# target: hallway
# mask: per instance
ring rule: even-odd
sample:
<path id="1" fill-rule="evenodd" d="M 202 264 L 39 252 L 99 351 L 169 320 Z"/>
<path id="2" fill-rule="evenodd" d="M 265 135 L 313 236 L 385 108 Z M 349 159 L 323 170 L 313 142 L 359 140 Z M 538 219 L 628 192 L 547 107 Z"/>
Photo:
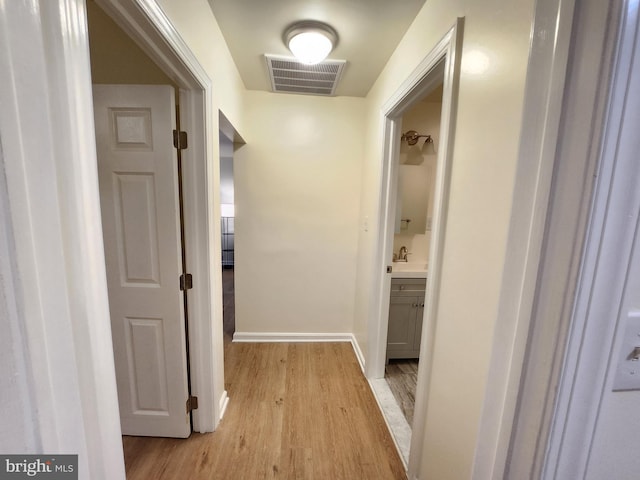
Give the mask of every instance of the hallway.
<path id="1" fill-rule="evenodd" d="M 222 270 L 223 293 L 223 342 L 226 354 L 227 350 L 233 339 L 233 335 L 235 331 L 235 299 L 234 276 L 234 272 L 233 268 L 226 268 Z"/>
<path id="2" fill-rule="evenodd" d="M 299 344 L 277 343 L 230 343 L 226 351 L 225 373 L 230 401 L 228 409 L 217 431 L 209 434 L 194 434 L 187 440 L 134 437 L 123 437 L 127 476 L 128 480 L 147 479 L 250 479 L 275 478 L 326 479 L 406 479 L 405 471 L 386 426 L 349 343 L 311 343 Z"/>

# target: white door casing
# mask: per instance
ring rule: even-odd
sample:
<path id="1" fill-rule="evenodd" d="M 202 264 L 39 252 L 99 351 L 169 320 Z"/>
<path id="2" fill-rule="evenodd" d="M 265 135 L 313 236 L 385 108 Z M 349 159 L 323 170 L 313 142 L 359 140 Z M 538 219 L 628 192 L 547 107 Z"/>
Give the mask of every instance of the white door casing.
<path id="1" fill-rule="evenodd" d="M 420 346 L 420 366 L 418 374 L 413 425 L 408 466 L 408 478 L 417 478 L 424 440 L 436 323 L 441 272 L 442 250 L 444 245 L 449 192 L 449 179 L 451 174 L 453 145 L 455 133 L 455 117 L 460 68 L 464 20 L 462 16 L 426 56 L 382 107 L 383 135 L 383 161 L 380 188 L 380 217 L 374 269 L 373 290 L 379 293 L 372 298 L 371 309 L 374 318 L 369 324 L 369 350 L 366 375 L 370 379 L 383 378 L 386 347 L 391 278 L 386 268 L 391 262 L 394 226 L 399 145 L 401 134 L 401 116 L 411 106 L 437 85 L 443 84 L 443 100 L 440 124 L 440 146 L 436 170 L 431 240 L 429 256 L 429 279 L 426 287 Z"/>
<path id="2" fill-rule="evenodd" d="M 216 252 L 219 242 L 219 209 L 215 208 L 217 184 L 212 166 L 216 161 L 216 150 L 219 112 L 215 106 L 211 79 L 191 50 L 177 31 L 156 0 L 95 0 L 107 13 L 180 88 L 180 126 L 189 133 L 189 148 L 182 151 L 184 198 L 184 226 L 186 235 L 187 269 L 193 276 L 193 288 L 189 293 L 189 341 L 191 393 L 199 398 L 198 408 L 192 412 L 193 429 L 201 433 L 215 430 L 229 401 L 224 385 L 224 370 L 221 305 L 217 305 L 218 292 L 222 291 L 221 275 L 217 275 L 220 260 Z M 233 125 L 222 115 L 219 120 L 222 130 L 235 132 Z"/>
<path id="3" fill-rule="evenodd" d="M 117 480 L 125 478 L 110 326 L 100 212 L 85 0 L 49 0 L 37 3 L 38 8 L 24 9 L 24 2 L 0 2 L 0 57 L 2 85 L 0 120 L 3 156 L 2 167 L 8 186 L 6 210 L 12 217 L 2 232 L 16 239 L 3 259 L 12 265 L 12 279 L 29 286 L 27 298 L 17 295 L 9 282 L 1 282 L 0 290 L 25 308 L 18 311 L 19 331 L 25 350 L 25 365 L 30 365 L 29 393 L 11 392 L 26 409 L 32 408 L 34 442 L 20 451 L 54 451 L 79 454 L 78 470 L 80 478 Z M 211 208 L 215 186 L 211 167 L 215 160 L 217 121 L 210 78 L 154 0 L 99 0 L 101 4 L 127 12 L 117 22 L 149 52 L 155 52 L 154 60 L 172 73 L 184 95 L 182 114 L 188 109 L 191 113 L 182 124 L 190 133 L 185 170 L 194 172 L 185 176 L 187 212 L 194 220 L 186 230 L 195 288 L 190 293 L 190 313 L 196 327 L 191 328 L 192 386 L 200 400 L 199 409 L 193 412 L 195 430 L 214 431 L 226 403 L 222 364 L 222 331 L 212 327 L 220 316 L 211 295 L 222 288 L 216 274 L 215 236 L 216 210 Z M 22 447 L 13 437 L 14 447 Z"/>
<path id="4" fill-rule="evenodd" d="M 179 277 L 182 272 L 178 194 L 177 156 L 172 141 L 172 133 L 175 123 L 175 95 L 172 86 L 94 85 L 94 108 L 101 205 L 114 352 L 122 432 L 129 435 L 179 437 L 188 438 L 191 428 L 185 404 L 188 396 L 186 354 L 185 322 Z"/>

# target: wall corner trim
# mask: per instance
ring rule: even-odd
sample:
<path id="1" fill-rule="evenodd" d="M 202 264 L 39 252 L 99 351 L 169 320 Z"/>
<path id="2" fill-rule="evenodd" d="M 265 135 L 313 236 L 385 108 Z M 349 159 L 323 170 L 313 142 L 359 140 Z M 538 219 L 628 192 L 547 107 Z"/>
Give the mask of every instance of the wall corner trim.
<path id="1" fill-rule="evenodd" d="M 228 394 L 226 390 L 224 390 L 219 400 L 219 422 L 223 417 L 226 411 L 226 409 L 229 403 L 229 399 Z"/>

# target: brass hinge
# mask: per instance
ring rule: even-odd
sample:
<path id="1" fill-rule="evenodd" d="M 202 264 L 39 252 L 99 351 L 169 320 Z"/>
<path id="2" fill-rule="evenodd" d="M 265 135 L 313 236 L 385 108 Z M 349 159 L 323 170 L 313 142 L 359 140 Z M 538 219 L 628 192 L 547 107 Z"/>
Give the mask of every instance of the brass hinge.
<path id="1" fill-rule="evenodd" d="M 194 396 L 191 396 L 187 398 L 186 405 L 186 410 L 187 414 L 191 412 L 193 410 L 198 409 L 198 397 Z"/>
<path id="2" fill-rule="evenodd" d="M 187 132 L 183 131 L 173 130 L 173 144 L 176 149 L 187 149 Z"/>
<path id="3" fill-rule="evenodd" d="M 190 289 L 192 289 L 193 282 L 192 281 L 192 274 L 185 273 L 185 274 L 180 275 L 180 290 L 182 291 Z"/>

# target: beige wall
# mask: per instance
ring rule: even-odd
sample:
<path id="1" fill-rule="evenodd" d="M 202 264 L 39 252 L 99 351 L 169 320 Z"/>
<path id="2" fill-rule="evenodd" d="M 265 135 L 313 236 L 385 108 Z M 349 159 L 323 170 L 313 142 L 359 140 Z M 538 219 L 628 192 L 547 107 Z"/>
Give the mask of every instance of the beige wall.
<path id="1" fill-rule="evenodd" d="M 236 151 L 234 158 L 236 214 L 236 332 L 350 333 L 353 329 L 353 309 L 361 174 L 364 138 L 364 99 L 348 97 L 332 98 L 248 91 L 245 98 L 245 145 Z"/>
<path id="2" fill-rule="evenodd" d="M 360 230 L 355 328 L 356 337 L 364 350 L 368 350 L 367 333 L 369 325 L 372 267 L 378 219 L 378 196 L 381 174 L 381 107 L 459 17 L 465 17 L 461 79 L 457 114 L 450 201 L 443 262 L 434 356 L 434 367 L 429 397 L 425 441 L 420 470 L 420 479 L 435 478 L 441 480 L 470 478 L 484 395 L 503 269 L 520 130 L 523 96 L 534 0 L 507 2 L 495 0 L 428 0 L 367 97 L 368 121 L 363 182 L 361 218 L 367 216 L 372 219 L 369 231 Z M 477 51 L 488 59 L 487 71 L 478 72 L 473 59 Z"/>
<path id="3" fill-rule="evenodd" d="M 234 159 L 236 218 L 236 330 L 250 332 L 347 333 L 353 332 L 355 273 L 361 174 L 364 139 L 364 98 L 329 98 L 254 92 L 245 90 L 216 21 L 206 0 L 157 0 L 212 79 L 215 109 L 220 109 L 248 144 L 235 152 Z M 216 190 L 219 165 L 211 166 L 216 173 Z M 218 157 L 217 144 L 214 158 Z"/>
<path id="4" fill-rule="evenodd" d="M 207 0 L 156 0 L 181 36 L 188 45 L 212 81 L 213 89 L 213 96 L 212 101 L 215 113 L 220 110 L 240 134 L 243 135 L 242 112 L 243 93 L 245 88 L 217 22 L 212 12 Z M 217 134 L 218 128 L 218 118 L 216 114 L 212 128 Z M 218 149 L 216 144 L 214 157 L 218 158 Z"/>
<path id="5" fill-rule="evenodd" d="M 171 85 L 176 87 L 175 83 L 160 70 L 156 65 L 93 0 L 89 0 L 87 4 L 92 83 L 97 84 L 142 84 Z"/>

